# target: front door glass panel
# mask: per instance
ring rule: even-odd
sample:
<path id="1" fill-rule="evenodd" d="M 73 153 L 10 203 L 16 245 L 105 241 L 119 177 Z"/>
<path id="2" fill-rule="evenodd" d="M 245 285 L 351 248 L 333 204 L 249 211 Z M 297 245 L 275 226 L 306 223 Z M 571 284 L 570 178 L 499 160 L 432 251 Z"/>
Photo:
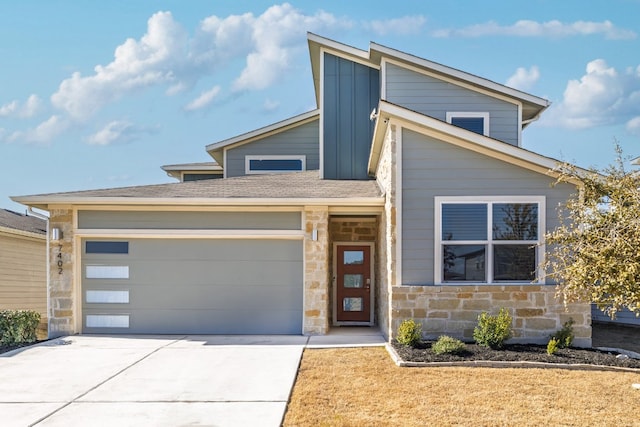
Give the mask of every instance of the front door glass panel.
<path id="1" fill-rule="evenodd" d="M 363 279 L 363 275 L 361 274 L 344 274 L 343 279 L 343 286 L 346 288 L 362 288 L 364 280 Z"/>
<path id="2" fill-rule="evenodd" d="M 364 251 L 345 250 L 344 253 L 344 259 L 343 261 L 344 265 L 362 265 L 364 262 Z"/>
<path id="3" fill-rule="evenodd" d="M 363 310 L 363 298 L 359 297 L 350 297 L 346 298 L 343 298 L 343 310 L 346 312 L 362 312 Z"/>

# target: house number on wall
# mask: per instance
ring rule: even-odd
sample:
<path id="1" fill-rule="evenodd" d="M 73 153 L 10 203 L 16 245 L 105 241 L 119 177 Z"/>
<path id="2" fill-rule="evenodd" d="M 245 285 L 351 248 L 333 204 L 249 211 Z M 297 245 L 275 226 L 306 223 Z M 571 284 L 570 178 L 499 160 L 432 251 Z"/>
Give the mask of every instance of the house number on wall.
<path id="1" fill-rule="evenodd" d="M 58 274 L 63 274 L 63 269 L 62 250 L 62 245 L 59 245 L 58 248 L 57 260 Z"/>

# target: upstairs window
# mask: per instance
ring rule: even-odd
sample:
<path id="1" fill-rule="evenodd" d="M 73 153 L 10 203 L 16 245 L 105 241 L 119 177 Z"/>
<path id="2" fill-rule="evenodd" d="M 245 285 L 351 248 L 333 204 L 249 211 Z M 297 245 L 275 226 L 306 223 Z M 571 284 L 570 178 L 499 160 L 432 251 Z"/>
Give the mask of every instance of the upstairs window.
<path id="1" fill-rule="evenodd" d="M 489 113 L 485 112 L 446 112 L 446 121 L 451 124 L 465 129 L 485 136 L 489 136 Z"/>
<path id="2" fill-rule="evenodd" d="M 280 156 L 276 155 L 266 155 L 262 156 L 254 155 L 247 155 L 245 158 L 245 174 L 252 174 L 280 173 L 293 172 L 297 172 L 304 171 L 306 166 L 306 156 L 290 155 L 284 155 Z"/>
<path id="3" fill-rule="evenodd" d="M 540 280 L 537 273 L 538 265 L 543 256 L 542 237 L 544 230 L 544 197 L 476 198 L 446 197 L 437 197 L 436 202 L 436 283 L 505 283 L 530 282 Z"/>

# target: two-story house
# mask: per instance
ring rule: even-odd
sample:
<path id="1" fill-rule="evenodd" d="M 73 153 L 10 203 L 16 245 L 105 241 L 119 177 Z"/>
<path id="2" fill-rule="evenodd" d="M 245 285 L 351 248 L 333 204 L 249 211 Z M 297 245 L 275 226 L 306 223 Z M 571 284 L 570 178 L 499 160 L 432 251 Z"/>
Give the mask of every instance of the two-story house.
<path id="1" fill-rule="evenodd" d="M 401 321 L 412 318 L 422 322 L 426 336 L 450 335 L 470 339 L 479 313 L 506 307 L 514 317 L 515 341 L 543 342 L 570 317 L 574 318 L 577 345 L 591 345 L 589 304 L 573 304 L 565 308 L 555 297 L 555 284 L 546 282 L 538 268 L 545 251 L 543 235 L 557 224 L 556 208 L 576 189 L 570 184 L 553 186 L 556 161 L 521 148 L 522 131 L 550 105 L 546 100 L 452 68 L 373 43 L 364 51 L 310 33 L 308 39 L 317 109 L 205 147 L 214 162 L 164 166 L 180 183 L 17 197 L 18 202 L 51 212 L 50 226 L 61 231 L 61 239 L 51 244 L 50 311 L 51 336 L 80 333 L 282 334 L 326 334 L 330 328 L 352 325 L 374 325 L 391 339 Z"/>

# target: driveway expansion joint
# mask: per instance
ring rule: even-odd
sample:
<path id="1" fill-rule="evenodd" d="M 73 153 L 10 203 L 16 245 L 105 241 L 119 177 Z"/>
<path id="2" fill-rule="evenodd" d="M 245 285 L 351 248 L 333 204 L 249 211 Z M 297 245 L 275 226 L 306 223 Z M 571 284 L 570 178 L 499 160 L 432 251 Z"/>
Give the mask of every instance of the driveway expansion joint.
<path id="1" fill-rule="evenodd" d="M 164 345 L 157 347 L 150 352 L 117 372 L 104 380 L 95 385 L 88 390 L 68 401 L 63 405 L 55 410 L 42 417 L 30 425 L 29 427 L 36 426 L 47 419 L 59 412 L 73 403 L 79 403 L 78 400 L 121 374 L 162 349 L 168 346 L 185 339 L 188 336 L 183 336 L 175 340 Z M 68 345 L 73 343 L 73 341 L 69 342 L 65 340 L 64 344 Z"/>

